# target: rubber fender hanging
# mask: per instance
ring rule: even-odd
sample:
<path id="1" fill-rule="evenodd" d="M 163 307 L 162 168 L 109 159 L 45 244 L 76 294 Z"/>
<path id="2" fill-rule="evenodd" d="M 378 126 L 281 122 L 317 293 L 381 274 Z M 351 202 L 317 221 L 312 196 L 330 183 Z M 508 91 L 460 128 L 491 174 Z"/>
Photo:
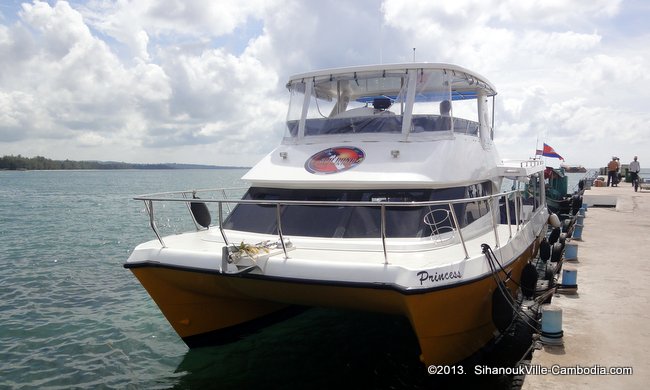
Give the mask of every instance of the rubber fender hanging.
<path id="1" fill-rule="evenodd" d="M 537 284 L 538 276 L 536 268 L 533 264 L 527 263 L 522 271 L 520 284 L 521 286 L 522 294 L 527 298 L 533 298 L 534 296 Z"/>
<path id="2" fill-rule="evenodd" d="M 581 207 L 583 202 L 582 200 L 582 196 L 576 194 L 572 196 L 572 200 L 571 204 L 572 214 L 575 215 L 579 212 L 578 211 Z"/>
<path id="3" fill-rule="evenodd" d="M 562 223 L 562 232 L 567 233 L 569 229 L 572 225 L 572 220 L 569 218 L 565 219 L 564 219 Z"/>
<path id="4" fill-rule="evenodd" d="M 582 208 L 583 203 L 583 199 L 582 195 L 577 194 L 575 195 L 576 199 L 576 204 L 577 202 L 578 209 Z"/>
<path id="5" fill-rule="evenodd" d="M 545 268 L 544 280 L 548 280 L 548 289 L 550 289 L 554 288 L 555 284 L 555 271 L 553 266 L 551 266 L 551 263 L 548 263 L 546 269 Z M 552 297 L 552 295 L 548 295 L 547 299 L 542 303 L 546 304 L 551 303 Z"/>
<path id="6" fill-rule="evenodd" d="M 560 233 L 560 228 L 554 228 L 551 232 L 548 239 L 549 244 L 553 245 L 554 244 L 556 243 L 559 237 Z"/>
<path id="7" fill-rule="evenodd" d="M 575 223 L 573 222 L 575 219 L 569 223 L 566 233 L 567 235 L 567 237 L 571 237 L 573 232 Z"/>
<path id="8" fill-rule="evenodd" d="M 539 250 L 540 254 L 540 259 L 544 262 L 548 261 L 550 259 L 551 255 L 551 247 L 549 243 L 546 238 L 543 238 L 542 243 L 541 241 Z"/>
<path id="9" fill-rule="evenodd" d="M 190 207 L 193 216 L 196 222 L 201 226 L 205 228 L 209 228 L 211 221 L 211 216 L 209 210 L 207 206 L 204 202 L 191 202 Z M 199 199 L 199 198 L 193 195 L 193 199 Z"/>
<path id="10" fill-rule="evenodd" d="M 559 218 L 555 213 L 551 213 L 549 216 L 548 221 L 549 224 L 554 227 L 561 227 L 561 224 Z"/>
<path id="11" fill-rule="evenodd" d="M 545 267 L 544 279 L 548 281 L 549 283 L 549 287 L 554 287 L 555 269 L 551 266 L 547 265 L 546 269 Z"/>
<path id="12" fill-rule="evenodd" d="M 551 261 L 552 262 L 559 262 L 562 256 L 563 247 L 561 243 L 557 242 L 552 246 Z"/>
<path id="13" fill-rule="evenodd" d="M 503 282 L 499 282 L 502 288 L 496 288 L 492 295 L 492 317 L 495 327 L 501 332 L 505 331 L 512 322 L 515 314 L 507 298 L 503 295 L 502 290 L 509 294 L 509 291 Z"/>

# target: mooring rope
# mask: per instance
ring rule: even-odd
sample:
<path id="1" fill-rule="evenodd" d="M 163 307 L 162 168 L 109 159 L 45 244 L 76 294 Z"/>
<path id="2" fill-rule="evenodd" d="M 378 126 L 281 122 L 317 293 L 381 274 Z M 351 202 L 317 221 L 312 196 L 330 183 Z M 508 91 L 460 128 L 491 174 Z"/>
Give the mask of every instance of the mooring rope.
<path id="1" fill-rule="evenodd" d="M 508 278 L 519 287 L 521 287 L 519 283 L 511 279 L 511 273 L 506 271 L 501 264 L 496 258 L 496 256 L 491 248 L 488 244 L 481 244 L 482 250 L 486 257 L 489 266 L 492 272 L 491 273 L 497 285 L 497 287 L 506 300 L 509 305 L 519 318 L 528 326 L 536 332 L 538 332 L 538 329 L 529 323 L 527 319 L 536 323 L 537 320 L 518 308 L 517 305 L 517 301 L 512 295 L 510 291 L 505 288 L 505 282 L 498 277 L 499 271 L 495 263 L 499 266 L 500 270 L 506 275 L 508 281 Z M 520 302 L 518 306 L 522 306 Z"/>

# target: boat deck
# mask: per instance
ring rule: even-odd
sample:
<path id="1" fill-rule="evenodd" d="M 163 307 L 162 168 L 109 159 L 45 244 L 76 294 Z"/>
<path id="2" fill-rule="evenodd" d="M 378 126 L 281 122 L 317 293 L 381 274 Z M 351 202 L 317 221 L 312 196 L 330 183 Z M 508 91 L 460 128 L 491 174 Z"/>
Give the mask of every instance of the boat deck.
<path id="1" fill-rule="evenodd" d="M 575 367 L 590 368 L 598 366 L 607 370 L 619 367 L 631 367 L 634 375 L 616 375 L 611 373 L 603 375 L 526 375 L 522 389 L 528 390 L 547 389 L 587 388 L 592 390 L 645 388 L 650 378 L 650 372 L 647 368 L 647 357 L 650 350 L 650 334 L 647 330 L 647 323 L 650 318 L 650 264 L 644 251 L 639 249 L 650 247 L 650 237 L 647 233 L 650 217 L 650 196 L 646 193 L 634 192 L 630 183 L 622 183 L 617 187 L 598 187 L 584 192 L 591 195 L 614 196 L 616 200 L 616 208 L 589 207 L 584 220 L 582 239 L 578 244 L 578 261 L 569 263 L 577 269 L 578 294 L 574 295 L 555 295 L 552 303 L 562 309 L 563 346 L 545 346 L 533 354 L 532 367 L 558 368 Z"/>
<path id="2" fill-rule="evenodd" d="M 316 278 L 321 280 L 348 281 L 354 282 L 362 280 L 375 283 L 396 283 L 404 287 L 413 287 L 415 274 L 423 270 L 439 269 L 453 271 L 461 269 L 468 279 L 489 273 L 489 267 L 482 252 L 482 244 L 489 244 L 501 259 L 509 259 L 521 254 L 526 248 L 524 243 L 533 239 L 532 231 L 529 240 L 521 241 L 509 240 L 510 234 L 514 235 L 518 226 L 498 225 L 497 229 L 501 251 L 496 243 L 495 232 L 490 228 L 480 235 L 464 240 L 468 256 L 467 260 L 462 244 L 445 245 L 426 238 L 409 240 L 407 244 L 403 239 L 387 239 L 387 252 L 385 258 L 380 239 L 335 239 L 291 237 L 287 260 L 281 248 L 272 250 L 268 253 L 262 251 L 256 260 L 242 259 L 244 265 L 256 265 L 260 268 L 251 272 L 287 278 Z M 166 248 L 162 249 L 158 240 L 153 240 L 139 246 L 129 262 L 149 261 L 153 257 L 164 263 L 196 269 L 212 270 L 220 273 L 222 264 L 220 256 L 224 242 L 217 228 L 207 230 L 164 237 Z M 229 239 L 236 245 L 240 240 L 235 232 L 227 232 Z M 259 235 L 259 241 L 277 240 L 276 236 Z M 441 286 L 454 281 L 450 280 L 436 285 Z M 252 240 L 249 232 L 247 238 Z"/>

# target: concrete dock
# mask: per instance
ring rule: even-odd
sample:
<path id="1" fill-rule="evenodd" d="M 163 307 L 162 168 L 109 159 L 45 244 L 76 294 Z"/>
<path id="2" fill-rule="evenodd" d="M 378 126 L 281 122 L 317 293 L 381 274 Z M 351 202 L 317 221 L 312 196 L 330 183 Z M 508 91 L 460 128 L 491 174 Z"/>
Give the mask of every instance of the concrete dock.
<path id="1" fill-rule="evenodd" d="M 534 352 L 530 369 L 537 369 L 537 373 L 526 375 L 522 388 L 526 390 L 549 389 L 634 389 L 647 388 L 650 376 L 650 191 L 634 192 L 629 183 L 622 183 L 617 187 L 593 188 L 585 192 L 594 203 L 600 195 L 605 199 L 616 197 L 615 207 L 595 207 L 590 204 L 586 213 L 581 241 L 571 240 L 578 245 L 577 261 L 563 263 L 577 268 L 578 292 L 574 295 L 555 294 L 551 303 L 562 309 L 563 346 L 544 346 Z M 627 376 L 604 372 L 630 366 L 633 373 Z"/>

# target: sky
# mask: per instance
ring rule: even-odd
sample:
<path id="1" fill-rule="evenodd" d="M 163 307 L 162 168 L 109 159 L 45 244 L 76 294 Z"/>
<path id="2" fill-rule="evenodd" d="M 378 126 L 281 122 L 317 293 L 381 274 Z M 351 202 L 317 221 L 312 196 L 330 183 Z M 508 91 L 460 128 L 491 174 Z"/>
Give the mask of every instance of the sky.
<path id="1" fill-rule="evenodd" d="M 251 165 L 278 145 L 284 132 L 289 97 L 285 84 L 291 75 L 324 68 L 413 61 L 413 47 L 417 61 L 454 63 L 479 73 L 496 85 L 495 141 L 502 158 L 528 158 L 546 142 L 570 164 L 601 168 L 615 155 L 625 164 L 638 154 L 642 167 L 650 165 L 650 2 L 643 0 L 453 0 L 352 0 L 110 0 L 32 1 L 0 0 L 0 154 L 75 160 L 107 160 L 140 163 L 169 162 L 220 165 Z M 559 166 L 558 159 L 546 163 Z"/>

